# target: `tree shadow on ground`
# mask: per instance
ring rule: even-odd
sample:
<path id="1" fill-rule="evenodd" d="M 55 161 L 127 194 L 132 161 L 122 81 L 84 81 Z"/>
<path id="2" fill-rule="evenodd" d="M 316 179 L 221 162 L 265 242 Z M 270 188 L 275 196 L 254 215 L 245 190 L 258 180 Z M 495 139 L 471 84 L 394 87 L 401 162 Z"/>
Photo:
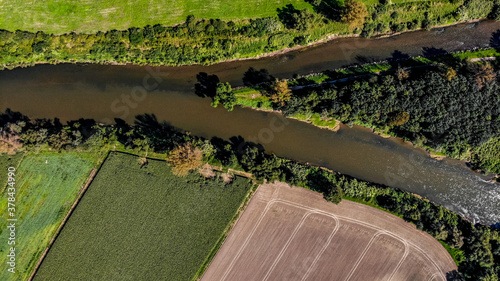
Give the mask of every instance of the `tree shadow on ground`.
<path id="1" fill-rule="evenodd" d="M 333 21 L 341 21 L 342 7 L 342 1 L 336 0 L 305 0 L 308 2 L 312 5 L 315 12 L 324 16 L 324 17 Z"/>

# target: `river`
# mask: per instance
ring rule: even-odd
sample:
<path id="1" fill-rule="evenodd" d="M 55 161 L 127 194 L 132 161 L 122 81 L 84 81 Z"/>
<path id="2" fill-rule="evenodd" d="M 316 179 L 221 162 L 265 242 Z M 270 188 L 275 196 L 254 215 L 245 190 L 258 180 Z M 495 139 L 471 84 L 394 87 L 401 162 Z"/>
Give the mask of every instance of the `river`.
<path id="1" fill-rule="evenodd" d="M 484 21 L 431 30 L 406 33 L 394 37 L 375 39 L 353 38 L 337 39 L 320 45 L 261 59 L 236 61 L 207 66 L 165 67 L 63 64 L 59 65 L 39 65 L 29 68 L 0 71 L 0 110 L 10 108 L 34 118 L 59 118 L 63 121 L 85 118 L 90 118 L 108 123 L 116 117 L 132 122 L 137 114 L 154 113 L 159 120 L 164 120 L 175 126 L 204 137 L 216 136 L 228 139 L 233 136 L 241 136 L 247 140 L 261 143 L 266 150 L 281 156 L 322 166 L 362 179 L 396 187 L 421 195 L 475 222 L 492 224 L 500 222 L 500 185 L 489 182 L 487 178 L 469 170 L 464 162 L 447 159 L 441 161 L 430 158 L 426 152 L 394 138 L 383 138 L 362 127 L 355 126 L 351 128 L 344 126 L 337 132 L 321 129 L 299 121 L 283 118 L 277 113 L 261 112 L 245 108 L 237 108 L 231 113 L 222 108 L 211 108 L 209 99 L 200 98 L 194 94 L 195 76 L 201 71 L 218 75 L 221 81 L 228 81 L 234 86 L 241 85 L 243 73 L 250 67 L 267 69 L 273 76 L 290 78 L 295 73 L 302 75 L 364 61 L 382 60 L 390 57 L 396 51 L 413 56 L 422 54 L 423 47 L 443 48 L 448 51 L 488 46 L 491 34 L 500 28 L 500 22 Z"/>

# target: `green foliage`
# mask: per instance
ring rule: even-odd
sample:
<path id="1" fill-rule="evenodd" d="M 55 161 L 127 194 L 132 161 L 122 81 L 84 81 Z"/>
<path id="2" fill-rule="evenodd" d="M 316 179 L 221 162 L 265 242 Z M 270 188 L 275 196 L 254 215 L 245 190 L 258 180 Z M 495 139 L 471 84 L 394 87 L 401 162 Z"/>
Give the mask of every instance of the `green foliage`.
<path id="1" fill-rule="evenodd" d="M 89 175 L 91 169 L 95 162 L 95 155 L 83 153 L 66 153 L 62 154 L 45 152 L 37 155 L 29 154 L 25 156 L 19 168 L 15 173 L 17 195 L 16 210 L 17 226 L 16 253 L 16 271 L 14 275 L 6 270 L 0 272 L 0 280 L 27 280 L 48 244 L 53 237 L 62 220 L 71 207 L 80 189 Z M 7 240 L 9 232 L 4 230 L 0 234 L 0 251 L 7 254 Z M 4 192 L 0 200 L 0 214 L 7 215 L 7 197 Z M 7 255 L 0 255 L 0 261 L 3 265 L 7 263 Z M 4 218 L 0 224 L 2 230 L 6 229 L 7 222 Z"/>
<path id="2" fill-rule="evenodd" d="M 500 110 L 496 105 L 499 98 L 500 85 L 495 78 L 478 82 L 478 76 L 476 71 L 469 72 L 470 67 L 464 67 L 449 81 L 439 68 L 428 68 L 424 71 L 399 78 L 392 75 L 386 75 L 373 79 L 364 79 L 331 85 L 327 84 L 322 87 L 306 88 L 294 92 L 291 99 L 283 108 L 283 113 L 289 116 L 321 114 L 325 118 L 335 119 L 345 123 L 355 123 L 367 125 L 424 145 L 429 146 L 452 157 L 463 158 L 471 148 L 478 147 L 493 137 L 497 137 L 500 130 Z M 486 159 L 488 152 L 483 152 L 481 159 Z M 490 69 L 492 74 L 496 72 Z"/>
<path id="3" fill-rule="evenodd" d="M 458 13 L 460 20 L 464 21 L 473 19 L 486 18 L 492 11 L 494 4 L 494 2 L 490 0 L 466 0 L 464 4 L 458 9 Z"/>
<path id="4" fill-rule="evenodd" d="M 230 184 L 226 186 L 220 179 L 208 180 L 195 173 L 182 178 L 173 175 L 164 161 L 149 159 L 148 164 L 142 167 L 137 165 L 138 157 L 119 153 L 111 153 L 65 226 L 43 263 L 34 280 L 82 279 L 103 280 L 191 280 L 210 253 L 248 192 L 250 185 L 245 179 L 238 177 Z"/>
<path id="5" fill-rule="evenodd" d="M 215 95 L 211 104 L 213 107 L 217 107 L 221 103 L 228 111 L 232 111 L 234 108 L 235 103 L 236 105 L 236 97 L 233 91 L 232 90 L 231 85 L 227 82 L 225 83 L 217 83 L 216 87 L 216 91 Z"/>
<path id="6" fill-rule="evenodd" d="M 439 241 L 448 252 L 458 266 L 459 266 L 461 262 L 465 260 L 464 252 L 461 250 L 454 248 L 442 241 Z"/>
<path id="7" fill-rule="evenodd" d="M 477 167 L 481 167 L 487 170 L 495 173 L 500 174 L 500 137 L 495 137 L 486 142 L 475 149 L 471 160 L 472 164 Z"/>
<path id="8" fill-rule="evenodd" d="M 360 1 L 356 0 L 346 0 L 342 16 L 342 21 L 348 24 L 352 27 L 355 27 L 362 26 L 364 22 L 366 17 L 368 16 L 368 12 L 366 7 L 364 3 Z"/>
<path id="9" fill-rule="evenodd" d="M 271 51 L 272 50 L 280 49 L 284 48 L 289 47 L 293 44 L 293 36 L 287 33 L 279 33 L 269 37 L 268 45 Z"/>

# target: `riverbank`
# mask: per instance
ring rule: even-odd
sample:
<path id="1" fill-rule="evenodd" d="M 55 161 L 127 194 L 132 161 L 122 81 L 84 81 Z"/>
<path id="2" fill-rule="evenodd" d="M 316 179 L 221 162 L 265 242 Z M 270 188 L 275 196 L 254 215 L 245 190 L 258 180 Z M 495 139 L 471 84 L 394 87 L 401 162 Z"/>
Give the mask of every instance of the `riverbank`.
<path id="1" fill-rule="evenodd" d="M 271 34 L 261 38 L 251 39 L 244 36 L 229 37 L 223 40 L 229 40 L 232 50 L 237 45 L 241 43 L 253 45 L 250 49 L 244 48 L 243 52 L 235 50 L 230 51 L 212 50 L 207 46 L 208 53 L 199 53 L 198 47 L 193 47 L 194 52 L 200 57 L 193 56 L 171 48 L 178 48 L 192 41 L 191 39 L 181 37 L 175 40 L 169 29 L 176 30 L 189 24 L 185 23 L 177 27 L 162 27 L 166 35 L 156 35 L 165 38 L 161 43 L 149 42 L 146 47 L 143 42 L 138 44 L 130 41 L 128 30 L 122 31 L 111 31 L 115 34 L 104 33 L 99 36 L 95 34 L 76 34 L 48 35 L 43 33 L 36 35 L 38 43 L 34 43 L 30 46 L 25 46 L 25 39 L 18 41 L 11 41 L 10 37 L 15 36 L 7 31 L 0 32 L 0 44 L 12 49 L 16 49 L 15 53 L 0 51 L 0 69 L 13 69 L 19 67 L 28 67 L 43 64 L 82 63 L 109 65 L 191 66 L 196 65 L 211 65 L 275 57 L 317 46 L 336 40 L 360 37 L 359 33 L 354 34 L 343 27 L 335 33 L 330 32 L 339 28 L 334 25 L 328 25 L 312 30 L 302 32 L 288 31 L 289 35 L 295 38 L 308 38 L 306 44 L 302 42 L 290 43 L 293 47 L 282 45 L 270 46 L 267 41 L 277 37 Z M 422 32 L 425 28 L 416 28 L 402 32 L 391 31 L 370 37 L 375 40 L 395 37 L 405 33 Z M 438 25 L 427 30 L 433 30 L 465 24 L 478 23 L 486 19 L 475 19 Z M 121 44 L 120 48 L 115 45 L 116 50 L 111 53 L 95 53 L 95 49 L 105 49 L 110 48 L 105 44 Z M 118 41 L 107 43 L 105 38 L 117 36 Z M 212 40 L 208 34 L 201 34 L 199 40 Z M 28 47 L 33 48 L 33 53 L 21 53 Z M 161 55 L 156 48 L 161 48 L 168 51 Z M 61 40 L 70 42 L 63 46 L 58 44 Z M 27 38 L 35 37 L 35 33 L 27 33 Z M 165 44 L 164 40 L 175 42 L 174 46 L 169 43 Z"/>

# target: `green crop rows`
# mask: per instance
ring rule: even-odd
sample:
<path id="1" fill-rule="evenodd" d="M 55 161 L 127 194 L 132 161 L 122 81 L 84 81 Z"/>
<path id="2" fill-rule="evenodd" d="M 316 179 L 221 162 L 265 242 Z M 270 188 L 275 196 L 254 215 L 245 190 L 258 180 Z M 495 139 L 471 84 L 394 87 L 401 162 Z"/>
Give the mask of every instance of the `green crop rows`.
<path id="1" fill-rule="evenodd" d="M 209 255 L 244 199 L 251 186 L 247 179 L 237 177 L 231 184 L 226 185 L 219 179 L 205 179 L 195 172 L 181 178 L 173 175 L 165 161 L 151 160 L 142 169 L 138 162 L 138 157 L 120 153 L 111 153 L 60 234 L 41 266 L 34 280 L 191 280 Z"/>

